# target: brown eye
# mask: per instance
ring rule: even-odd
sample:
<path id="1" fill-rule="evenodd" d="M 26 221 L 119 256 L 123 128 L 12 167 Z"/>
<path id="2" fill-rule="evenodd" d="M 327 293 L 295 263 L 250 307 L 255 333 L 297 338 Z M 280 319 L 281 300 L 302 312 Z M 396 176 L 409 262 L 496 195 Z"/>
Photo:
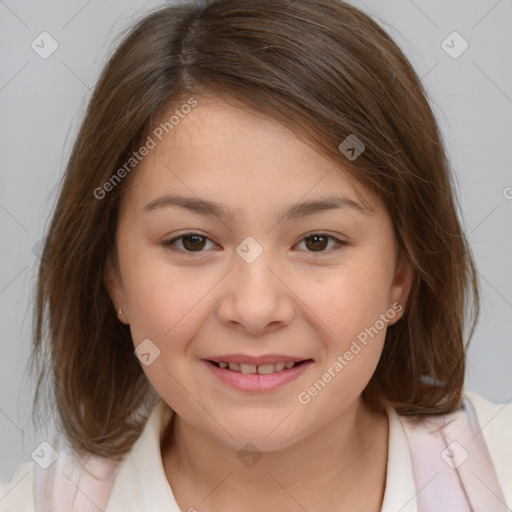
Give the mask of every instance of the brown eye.
<path id="1" fill-rule="evenodd" d="M 208 242 L 214 244 L 210 239 L 198 233 L 185 233 L 170 240 L 160 243 L 165 248 L 174 251 L 184 253 L 200 253 L 205 252 L 205 246 Z M 339 239 L 333 236 L 322 233 L 317 233 L 304 237 L 301 242 L 305 244 L 307 252 L 316 253 L 330 252 L 334 250 L 350 244 Z M 330 241 L 334 242 L 334 247 L 328 248 Z M 177 243 L 181 241 L 181 244 Z"/>
<path id="2" fill-rule="evenodd" d="M 327 247 L 328 243 L 329 237 L 322 235 L 315 235 L 305 238 L 306 244 L 309 250 L 316 251 L 322 251 Z"/>
<path id="3" fill-rule="evenodd" d="M 323 233 L 314 233 L 304 237 L 301 242 L 306 246 L 306 252 L 313 253 L 329 253 L 333 250 L 339 249 L 343 246 L 351 245 L 347 242 L 345 242 L 333 236 Z M 328 247 L 331 241 L 332 241 L 334 246 Z"/>
<path id="4" fill-rule="evenodd" d="M 174 251 L 189 253 L 198 253 L 205 252 L 203 250 L 208 242 L 213 243 L 206 237 L 197 233 L 185 233 L 168 241 L 162 242 L 161 245 L 165 248 Z M 181 241 L 181 244 L 177 243 Z"/>
<path id="5" fill-rule="evenodd" d="M 182 237 L 183 243 L 183 247 L 187 250 L 193 251 L 198 250 L 203 250 L 205 243 L 205 237 L 198 235 L 187 235 Z"/>

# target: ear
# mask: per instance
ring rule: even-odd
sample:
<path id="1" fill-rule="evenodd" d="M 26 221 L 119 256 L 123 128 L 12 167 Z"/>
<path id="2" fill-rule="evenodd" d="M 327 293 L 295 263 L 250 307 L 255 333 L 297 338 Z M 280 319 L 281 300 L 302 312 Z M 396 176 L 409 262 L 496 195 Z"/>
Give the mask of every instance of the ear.
<path id="1" fill-rule="evenodd" d="M 118 271 L 113 261 L 112 255 L 109 254 L 107 258 L 104 270 L 104 281 L 115 310 L 116 314 L 121 322 L 129 325 L 129 315 L 123 285 Z"/>
<path id="2" fill-rule="evenodd" d="M 395 323 L 402 317 L 408 300 L 414 277 L 414 269 L 407 251 L 400 246 L 398 249 L 398 254 L 392 283 L 390 293 L 390 306 L 396 303 L 400 303 L 401 307 L 393 321 L 388 324 L 392 325 Z"/>

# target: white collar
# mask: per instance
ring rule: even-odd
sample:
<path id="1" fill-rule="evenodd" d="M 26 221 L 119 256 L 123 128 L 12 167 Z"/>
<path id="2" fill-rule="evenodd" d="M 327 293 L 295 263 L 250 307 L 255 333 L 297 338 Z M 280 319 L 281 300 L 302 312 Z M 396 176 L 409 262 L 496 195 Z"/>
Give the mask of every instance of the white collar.
<path id="1" fill-rule="evenodd" d="M 105 512 L 117 512 L 121 510 L 125 512 L 181 512 L 177 504 L 164 472 L 161 455 L 160 442 L 162 431 L 172 416 L 173 412 L 162 398 L 157 404 L 149 417 L 142 433 L 122 462 L 115 480 Z"/>
<path id="2" fill-rule="evenodd" d="M 152 412 L 141 435 L 123 461 L 116 478 L 105 512 L 116 512 L 120 510 L 124 512 L 180 512 L 180 511 L 166 477 L 161 459 L 160 442 L 162 431 L 174 413 L 162 398 Z M 386 488 L 381 512 L 417 512 L 416 492 L 411 458 L 405 433 L 395 410 L 388 407 L 389 434 Z M 190 503 L 191 507 L 199 505 Z"/>
<path id="3" fill-rule="evenodd" d="M 406 435 L 400 420 L 396 412 L 392 407 L 387 407 L 387 411 L 389 427 L 387 472 L 385 492 L 381 512 L 417 512 L 416 486 L 414 479 L 412 460 Z"/>

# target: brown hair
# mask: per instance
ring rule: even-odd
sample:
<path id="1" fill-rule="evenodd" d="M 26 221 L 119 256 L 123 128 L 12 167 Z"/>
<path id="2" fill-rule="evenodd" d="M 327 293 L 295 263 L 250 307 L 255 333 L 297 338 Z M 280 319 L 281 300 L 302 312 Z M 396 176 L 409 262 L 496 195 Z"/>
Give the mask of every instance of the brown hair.
<path id="1" fill-rule="evenodd" d="M 139 436 L 144 421 L 134 413 L 152 405 L 156 397 L 134 353 L 129 327 L 119 322 L 106 289 L 103 274 L 108 253 L 115 255 L 115 237 L 119 202 L 128 177 L 99 200 L 93 192 L 104 185 L 146 139 L 158 119 L 192 95 L 211 94 L 240 101 L 249 108 L 281 122 L 317 150 L 350 172 L 357 180 L 384 200 L 395 226 L 398 243 L 413 264 L 414 280 L 403 318 L 388 328 L 383 354 L 363 397 L 371 407 L 382 408 L 385 400 L 403 414 L 439 414 L 452 411 L 460 404 L 465 374 L 465 321 L 472 320 L 469 342 L 479 314 L 478 285 L 472 256 L 459 221 L 452 174 L 439 131 L 421 82 L 400 49 L 376 22 L 353 6 L 338 0 L 209 0 L 164 7 L 146 16 L 129 32 L 103 70 L 90 101 L 69 161 L 43 250 L 37 285 L 32 362 L 36 365 L 41 385 L 49 379 L 50 400 L 55 403 L 59 425 L 75 449 L 119 459 Z M 337 147 L 352 133 L 367 146 L 358 159 L 350 161 Z M 39 387 L 35 399 L 35 411 L 42 397 Z"/>

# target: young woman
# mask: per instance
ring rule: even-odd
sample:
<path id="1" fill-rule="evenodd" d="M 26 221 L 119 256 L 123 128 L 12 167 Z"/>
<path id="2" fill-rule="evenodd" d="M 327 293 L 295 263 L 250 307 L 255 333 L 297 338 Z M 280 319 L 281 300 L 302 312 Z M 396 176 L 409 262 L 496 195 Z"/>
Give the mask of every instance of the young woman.
<path id="1" fill-rule="evenodd" d="M 409 62 L 388 35 L 365 14 L 340 0 L 210 0 L 165 7 L 147 16 L 134 27 L 111 58 L 99 79 L 73 150 L 46 241 L 39 274 L 33 359 L 49 389 L 63 439 L 48 442 L 0 488 L 0 511 L 250 511 L 508 511 L 512 505 L 512 405 L 497 405 L 464 390 L 465 349 L 478 315 L 478 287 L 473 259 L 458 218 L 449 164 L 426 93 Z"/>

